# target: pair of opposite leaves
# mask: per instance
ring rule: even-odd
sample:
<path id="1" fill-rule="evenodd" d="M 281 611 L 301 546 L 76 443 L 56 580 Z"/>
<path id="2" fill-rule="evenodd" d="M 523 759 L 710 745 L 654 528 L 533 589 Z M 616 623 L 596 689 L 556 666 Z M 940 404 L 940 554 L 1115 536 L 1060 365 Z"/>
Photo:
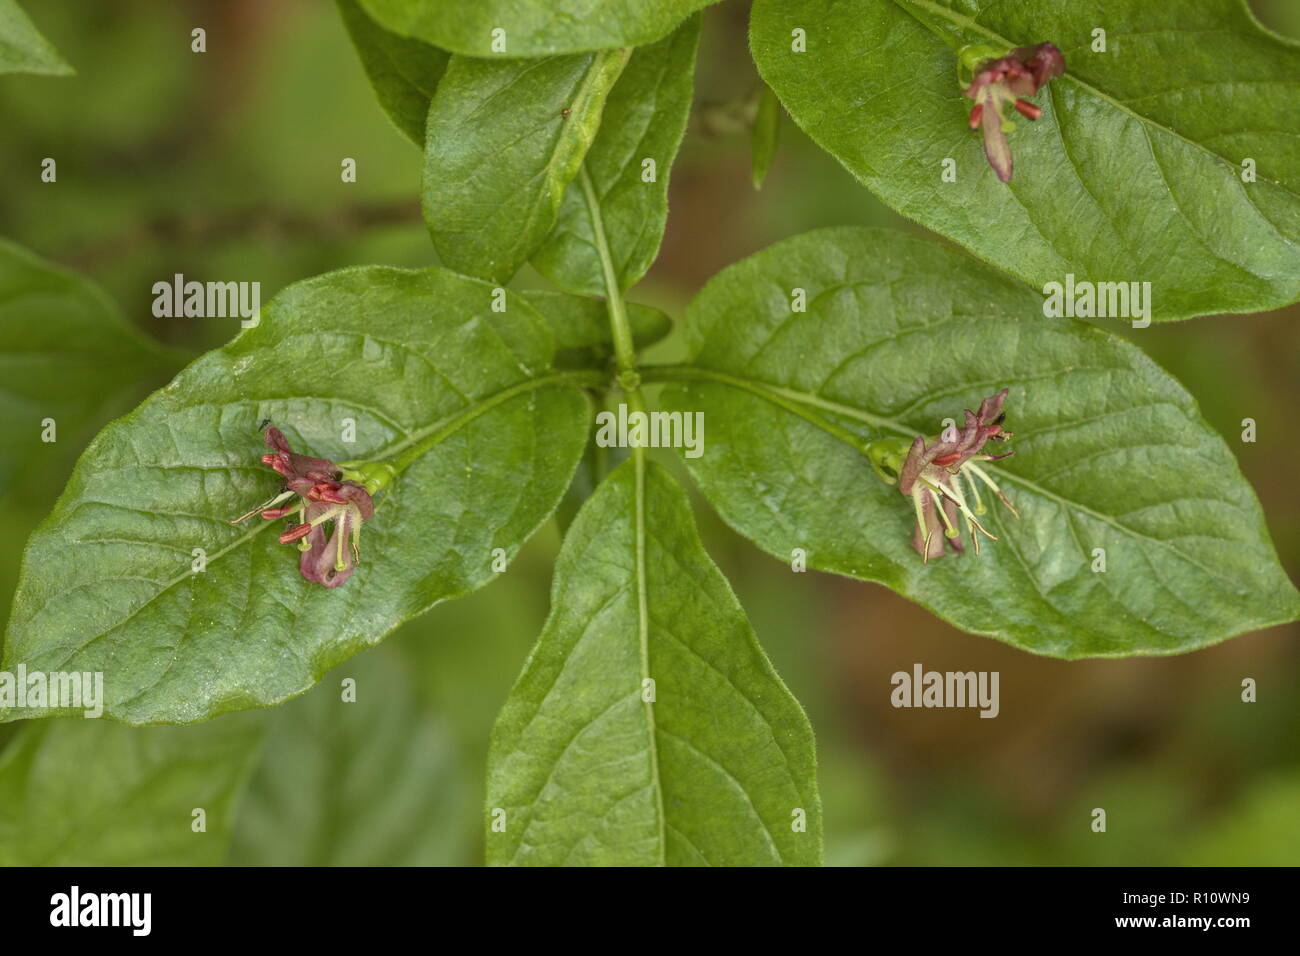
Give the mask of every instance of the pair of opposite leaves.
<path id="1" fill-rule="evenodd" d="M 1153 590 L 1166 592 L 1166 605 L 1171 595 L 1175 604 L 1180 601 L 1187 605 L 1184 595 L 1188 593 L 1181 583 L 1190 574 L 1193 580 L 1207 579 L 1217 581 L 1216 590 L 1228 604 L 1235 598 L 1237 604 L 1247 603 L 1253 588 L 1239 586 L 1234 578 L 1235 572 L 1230 568 L 1226 574 L 1218 572 L 1185 546 L 1174 543 L 1206 536 L 1198 529 L 1208 526 L 1211 538 L 1223 532 L 1224 524 L 1221 515 L 1202 514 L 1184 509 L 1169 523 L 1152 522 L 1156 515 L 1149 509 L 1170 508 L 1176 499 L 1172 496 L 1179 490 L 1186 490 L 1189 484 L 1186 470 L 1179 473 L 1184 477 L 1177 483 L 1178 489 L 1170 488 L 1167 482 L 1163 487 L 1151 477 L 1159 472 L 1144 466 L 1142 477 L 1147 480 L 1142 484 L 1143 489 L 1157 488 L 1156 504 L 1142 504 L 1146 499 L 1141 496 L 1112 496 L 1108 487 L 1117 483 L 1113 477 L 1093 492 L 1078 494 L 1059 494 L 1040 481 L 1038 489 L 1058 508 L 1061 516 L 1070 519 L 1057 530 L 1067 531 L 1080 545 L 1082 550 L 1090 553 L 1096 549 L 1082 548 L 1088 535 L 1080 535 L 1078 529 L 1079 522 L 1097 521 L 1121 533 L 1121 540 L 1138 542 L 1134 557 L 1140 562 L 1146 562 L 1155 581 L 1140 580 L 1115 586 L 1100 583 L 1107 581 L 1114 581 L 1118 578 L 1094 578 L 1092 582 L 1078 576 L 1077 563 L 1073 559 L 1062 562 L 1045 560 L 1036 547 L 1026 554 L 1017 552 L 1019 569 L 1011 568 L 1012 573 L 1008 575 L 990 575 L 985 571 L 963 574 L 963 586 L 954 588 L 942 581 L 954 571 L 934 572 L 929 579 L 933 586 L 928 586 L 923 582 L 928 579 L 915 580 L 915 573 L 902 564 L 895 568 L 878 560 L 875 545 L 855 545 L 851 542 L 842 542 L 833 533 L 837 528 L 819 527 L 816 513 L 810 513 L 802 528 L 798 521 L 778 530 L 781 534 L 769 533 L 773 530 L 765 526 L 763 509 L 770 508 L 770 503 L 741 507 L 746 488 L 717 488 L 711 495 L 724 513 L 736 524 L 771 550 L 784 555 L 788 553 L 787 543 L 791 542 L 812 552 L 812 566 L 844 571 L 857 576 L 883 580 L 902 591 L 917 597 L 939 613 L 969 630 L 1004 636 L 1023 647 L 1070 656 L 1103 653 L 1169 652 L 1196 646 L 1249 628 L 1284 619 L 1293 614 L 1294 598 L 1289 583 L 1273 592 L 1271 600 L 1256 603 L 1250 609 L 1218 607 L 1211 606 L 1200 618 L 1188 605 L 1180 611 L 1161 610 L 1168 620 L 1150 619 L 1149 612 L 1157 604 L 1152 595 Z M 155 574 L 155 563 L 148 556 L 152 549 L 159 546 L 156 533 L 139 538 L 109 536 L 99 539 L 91 537 L 85 540 L 91 544 L 122 546 L 126 548 L 123 564 L 128 572 L 134 572 L 138 563 L 150 574 L 129 573 L 118 576 L 112 585 L 106 580 L 102 586 L 115 586 L 124 593 L 116 594 L 116 600 L 101 602 L 100 612 L 87 621 L 90 629 L 80 628 L 76 633 L 92 635 L 87 639 L 71 641 L 32 640 L 30 634 L 48 630 L 48 626 L 25 626 L 16 613 L 14 633 L 19 637 L 12 636 L 5 660 L 22 660 L 24 653 L 39 654 L 42 645 L 53 645 L 67 661 L 93 656 L 97 651 L 89 650 L 94 646 L 101 650 L 114 647 L 123 639 L 124 630 L 129 634 L 130 627 L 143 615 L 147 620 L 151 615 L 149 608 L 167 603 L 172 595 L 184 593 L 189 586 L 184 573 L 175 575 Z M 947 400 L 936 404 L 935 414 L 924 419 L 917 417 L 925 403 L 915 399 L 908 404 L 891 407 L 890 403 L 879 404 L 879 396 L 872 397 L 877 404 L 865 400 L 840 403 L 825 398 L 825 390 L 821 385 L 801 391 L 788 383 L 783 383 L 781 374 L 773 374 L 753 381 L 745 379 L 745 385 L 737 385 L 734 381 L 723 386 L 721 377 L 707 384 L 700 380 L 688 387 L 701 394 L 712 388 L 731 388 L 731 392 L 723 392 L 733 403 L 742 391 L 762 399 L 772 406 L 773 395 L 786 403 L 783 410 L 800 419 L 802 423 L 818 429 L 828 435 L 833 435 L 834 431 L 825 427 L 828 422 L 839 420 L 868 433 L 874 428 L 915 433 L 933 431 L 933 423 L 930 419 L 950 414 L 959 394 L 966 394 L 964 401 L 971 403 L 979 396 L 972 383 L 978 381 L 984 387 L 995 385 L 1000 381 L 1015 381 L 1011 374 L 988 381 L 986 372 L 980 378 L 956 375 L 953 388 L 944 390 Z M 405 596 L 387 609 L 390 613 L 375 616 L 359 615 L 355 621 L 349 618 L 350 608 L 343 615 L 334 617 L 332 627 L 340 627 L 349 634 L 340 640 L 308 641 L 309 647 L 319 648 L 312 653 L 322 653 L 327 659 L 341 653 L 346 655 L 348 647 L 364 646 L 366 634 L 380 634 L 394 622 L 448 595 L 459 593 L 482 582 L 483 575 L 457 575 L 453 568 L 435 568 L 433 573 L 417 575 L 419 579 L 414 597 L 404 593 L 407 589 L 399 585 L 393 590 Z M 320 661 L 307 660 L 299 661 L 296 667 L 270 667 L 264 669 L 264 673 L 273 674 L 279 673 L 283 679 L 271 682 L 270 688 L 260 690 L 251 687 L 246 676 L 234 676 L 227 688 L 213 688 L 206 700 L 198 700 L 180 711 L 192 717 L 254 703 L 274 701 L 294 691 L 290 688 L 305 686 L 320 669 Z M 1137 633 L 1124 635 L 1122 624 L 1111 627 L 1089 624 L 1089 630 L 1081 634 L 1071 635 L 1066 625 L 1069 615 L 1061 611 L 1061 607 L 1080 601 L 1081 595 L 1094 594 L 1100 587 L 1108 593 L 1108 602 L 1123 608 L 1135 619 L 1146 621 L 1148 626 Z M 150 701 L 168 697 L 158 689 L 164 686 L 185 686 L 187 668 L 176 659 L 169 661 L 151 660 L 153 666 L 144 668 L 137 686 L 121 696 L 123 714 L 131 712 L 128 702 L 137 707 L 139 714 L 157 713 Z M 376 440 L 376 447 L 388 446 L 390 450 L 405 441 L 409 445 L 417 432 L 432 434 L 444 426 L 442 419 L 430 419 L 428 409 L 419 407 L 430 405 L 412 394 L 411 399 L 415 403 L 414 415 L 405 416 L 412 422 L 405 426 L 399 425 L 397 416 L 380 412 L 378 408 L 362 402 L 364 407 L 375 416 L 370 433 Z M 474 411 L 478 402 L 486 402 L 493 382 L 489 380 L 482 383 L 488 388 L 487 392 L 481 389 L 453 390 L 457 402 L 470 411 L 459 416 L 452 415 L 452 425 L 463 419 L 464 428 L 459 425 L 449 430 L 446 437 L 449 441 L 456 440 L 467 430 L 480 425 L 502 410 L 513 408 L 516 402 L 494 402 L 481 413 Z M 1246 490 L 1246 499 L 1240 499 L 1240 479 L 1233 468 L 1225 470 L 1221 455 L 1216 454 L 1214 467 L 1199 470 L 1197 474 L 1205 474 L 1205 482 L 1198 480 L 1190 483 L 1197 489 L 1202 484 L 1227 491 L 1216 491 L 1216 496 L 1228 498 L 1240 502 L 1246 500 L 1253 505 L 1253 499 Z M 1077 475 L 1089 476 L 1092 472 L 1087 463 L 1107 454 L 1132 457 L 1148 446 L 1131 443 L 1125 448 L 1106 449 L 1104 439 L 1094 452 L 1072 456 L 1068 466 Z M 519 393 L 520 398 L 526 397 L 535 414 L 552 414 L 555 410 L 550 405 L 550 392 L 572 396 L 566 383 L 556 382 L 554 387 L 530 386 Z M 217 471 L 241 467 L 228 460 L 223 460 L 211 465 L 200 466 L 193 478 L 199 478 L 199 482 L 190 481 L 178 497 L 190 501 L 196 492 L 207 495 L 218 480 L 205 480 L 201 472 L 206 469 Z M 1273 569 L 1276 565 L 1256 512 L 1246 526 L 1246 536 L 1257 554 L 1265 554 L 1264 566 Z M 725 462 L 721 456 L 716 457 L 694 468 L 706 490 L 711 484 L 719 485 L 727 476 L 728 467 L 713 468 L 712 464 Z M 539 515 L 531 514 L 499 536 L 500 543 L 511 546 L 523 537 L 530 521 L 541 520 L 549 511 L 543 494 L 543 504 Z M 1029 592 L 1037 591 L 1041 606 L 1035 605 L 1037 610 L 1027 613 L 1016 613 L 1018 605 L 1024 604 L 1017 592 L 1025 588 L 1007 584 L 1014 581 L 1029 582 L 1034 585 Z M 1027 417 L 1032 416 L 1032 406 L 1026 401 L 1027 395 L 1013 396 L 1011 408 L 1016 410 L 1019 434 L 1032 440 L 1033 432 L 1026 433 L 1024 423 Z M 20 602 L 20 609 L 38 618 L 47 619 L 54 613 L 56 622 L 61 616 L 58 612 L 60 601 L 54 600 L 34 608 L 29 600 L 25 606 Z M 216 552 L 215 557 L 221 559 L 230 554 L 239 554 L 242 548 L 252 540 L 241 538 L 234 541 L 219 541 L 208 553 Z M 298 609 L 288 605 L 280 620 L 273 621 L 272 628 L 282 631 L 297 624 L 300 616 Z M 772 6 L 760 1 L 755 11 L 755 49 L 759 50 L 758 40 L 763 28 L 763 16 L 772 13 Z M 366 350 L 373 354 L 384 347 L 376 338 L 360 330 L 354 330 L 353 335 L 360 335 L 365 343 Z M 835 11 L 813 4 L 806 7 L 809 23 L 816 24 L 818 15 L 824 17 Z M 176 511 L 167 516 L 154 509 L 152 517 L 166 516 L 175 523 L 182 524 L 181 519 L 198 517 L 194 512 Z M 324 340 L 330 338 L 327 328 L 315 344 L 305 349 L 304 354 L 318 353 L 325 358 Z M 748 473 L 752 485 L 752 476 L 761 472 L 758 462 L 748 461 L 740 471 L 742 478 Z M 564 448 L 553 460 L 565 474 L 572 469 L 563 467 L 572 449 Z M 771 386 L 779 390 L 797 392 L 799 397 L 791 398 L 769 390 L 760 394 L 756 389 L 762 386 Z M 1070 420 L 1057 408 L 1054 422 L 1063 431 L 1068 425 Z M 181 537 L 197 538 L 206 541 L 211 535 L 192 533 L 192 528 L 174 529 L 182 531 Z M 1101 420 L 1105 424 L 1113 424 L 1112 413 L 1107 412 L 1099 418 L 1095 416 L 1087 419 L 1089 425 Z M 706 349 L 697 352 L 697 362 L 706 367 L 709 363 L 709 355 Z M 230 625 L 215 618 L 204 623 L 219 628 Z M 781 303 L 772 314 L 789 313 L 783 297 Z M 123 607 L 128 608 L 125 620 L 115 620 L 116 613 Z M 1138 508 L 1127 511 L 1122 510 L 1123 504 L 1140 503 Z M 1024 304 L 1008 311 L 1024 314 L 1028 301 Z M 307 443 L 320 452 L 318 436 Z M 1215 495 L 1200 500 L 1203 507 L 1215 500 Z M 1103 429 L 1101 437 L 1113 440 L 1115 436 Z M 994 592 L 1011 596 L 1006 600 L 997 600 Z M 1034 399 L 1042 398 L 1042 390 L 1035 388 L 1033 395 Z M 822 540 L 834 541 L 834 546 L 829 548 L 821 545 Z M 1032 369 L 1022 373 L 1033 378 L 1039 374 Z M 516 429 L 520 435 L 527 435 L 530 430 L 525 427 Z M 110 502 L 89 502 L 93 505 L 116 506 Z M 1143 516 L 1137 521 L 1127 520 L 1132 513 Z M 258 402 L 270 411 L 274 402 Z M 978 594 L 982 585 L 990 585 L 986 594 Z M 1044 627 L 1044 621 L 1054 620 L 1056 627 Z M 329 404 L 338 405 L 344 402 L 340 399 L 329 399 Z M 1085 429 L 1080 429 L 1074 437 L 1083 434 L 1092 435 Z M 287 401 L 286 396 L 272 397 L 276 401 Z M 444 523 L 438 530 L 445 532 L 450 525 Z M 68 493 L 74 492 L 77 483 L 75 479 Z M 1060 481 L 1061 475 L 1053 474 L 1048 476 Z M 906 31 L 894 30 L 901 36 L 907 36 Z M 882 11 L 874 10 L 868 21 Z M 1277 579 L 1270 570 L 1270 578 L 1275 584 Z M 255 667 L 259 655 L 253 654 L 253 662 Z M 817 537 L 824 532 L 830 536 L 824 539 Z M 941 13 L 935 4 L 931 13 Z M 1008 547 L 1013 548 L 1017 545 L 1013 538 Z M 859 455 L 850 459 L 856 466 Z M 1039 613 L 1043 608 L 1050 609 L 1048 614 Z M 1080 458 L 1081 464 L 1074 464 L 1073 458 Z M 808 411 L 810 406 L 819 410 L 815 413 Z M 1002 588 L 996 586 L 995 581 L 1002 581 Z M 284 420 L 285 415 L 277 415 L 277 420 Z M 804 401 L 807 396 L 813 397 L 811 402 Z M 750 488 L 750 498 L 757 497 Z M 873 375 L 879 374 L 873 364 Z M 817 315 L 819 310 L 812 310 L 811 315 Z M 150 508 L 139 509 L 149 514 Z M 780 83 L 773 84 L 781 92 Z M 698 314 L 700 310 L 693 306 L 694 313 Z M 1260 552 L 1256 546 L 1262 546 L 1265 550 Z M 171 549 L 175 550 L 180 546 L 173 544 Z M 840 48 L 832 45 L 831 52 Z M 759 55 L 760 67 L 764 56 Z M 233 440 L 234 444 L 239 445 L 241 440 Z M 907 11 L 914 18 L 915 11 Z M 881 312 L 880 318 L 885 320 L 885 314 Z M 146 715 L 135 719 L 149 719 Z M 1099 504 L 1090 504 L 1090 498 Z M 511 387 L 521 384 L 516 381 Z M 161 646 L 170 646 L 166 641 Z M 791 501 L 798 501 L 793 495 Z M 805 287 L 810 283 L 802 282 Z"/>
<path id="2" fill-rule="evenodd" d="M 995 636 L 1028 650 L 1067 657 L 1180 652 L 1297 616 L 1297 594 L 1278 564 L 1258 505 L 1227 447 L 1202 420 L 1190 395 L 1132 345 L 1080 323 L 1042 318 L 1037 294 L 957 252 L 888 231 L 833 228 L 794 237 L 723 271 L 691 302 L 686 319 L 692 361 L 663 394 L 670 408 L 704 412 L 708 427 L 705 454 L 686 463 L 705 494 L 731 524 L 783 561 L 802 548 L 810 566 L 884 583 L 967 631 Z M 289 698 L 408 618 L 490 581 L 495 548 L 512 556 L 562 498 L 588 438 L 591 408 L 586 392 L 604 372 L 554 367 L 557 340 L 572 342 L 575 313 L 598 333 L 600 303 L 558 294 L 508 294 L 507 312 L 492 312 L 492 285 L 438 269 L 411 271 L 368 266 L 293 284 L 266 306 L 261 325 L 197 361 L 130 415 L 106 428 L 83 455 L 63 495 L 28 547 L 5 648 L 3 669 L 109 671 L 107 713 L 131 722 L 194 720 Z M 875 476 L 861 448 L 871 438 L 933 434 L 938 421 L 1005 384 L 1018 453 L 997 474 L 1022 516 L 990 515 L 989 527 L 1001 540 L 979 556 L 923 564 L 910 547 L 911 508 Z M 328 592 L 301 579 L 293 555 L 260 525 L 232 529 L 227 520 L 268 495 L 274 478 L 259 462 L 258 422 L 269 416 L 302 448 L 332 459 L 409 460 L 368 527 L 366 560 L 346 585 Z M 357 421 L 357 444 L 345 445 L 335 424 L 347 416 Z M 807 290 L 808 311 L 791 312 L 788 289 Z M 678 583 L 652 580 L 650 595 L 666 599 Z M 193 549 L 206 554 L 206 570 L 192 572 Z"/>

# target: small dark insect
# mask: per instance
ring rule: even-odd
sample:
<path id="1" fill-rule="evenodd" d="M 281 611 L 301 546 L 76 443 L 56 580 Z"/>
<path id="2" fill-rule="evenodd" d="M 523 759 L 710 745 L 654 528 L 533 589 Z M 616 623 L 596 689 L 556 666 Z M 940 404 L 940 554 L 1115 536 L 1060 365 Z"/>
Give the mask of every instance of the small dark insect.
<path id="1" fill-rule="evenodd" d="M 258 426 L 257 430 L 260 431 L 264 430 L 271 422 L 271 418 L 267 418 L 262 420 Z"/>
<path id="2" fill-rule="evenodd" d="M 570 109 L 564 107 L 561 112 L 562 117 L 567 117 L 570 113 Z"/>

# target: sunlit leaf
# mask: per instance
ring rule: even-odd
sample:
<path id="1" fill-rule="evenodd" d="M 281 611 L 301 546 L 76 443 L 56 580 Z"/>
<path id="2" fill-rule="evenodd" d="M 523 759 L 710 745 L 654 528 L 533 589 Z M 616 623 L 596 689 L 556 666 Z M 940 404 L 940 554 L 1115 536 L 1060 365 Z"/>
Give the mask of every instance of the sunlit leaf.
<path id="1" fill-rule="evenodd" d="M 276 703 L 307 689 L 321 674 L 441 600 L 465 594 L 493 578 L 495 559 L 512 556 L 559 502 L 584 446 L 589 405 L 580 388 L 594 372 L 551 372 L 552 338 L 544 322 L 521 298 L 507 296 L 501 313 L 491 286 L 438 269 L 415 271 L 370 267 L 331 273 L 290 286 L 263 309 L 260 325 L 197 361 L 131 414 L 106 428 L 85 452 L 56 507 L 28 544 L 4 652 L 4 669 L 104 671 L 108 716 L 132 723 L 199 720 L 227 711 Z M 284 523 L 254 519 L 233 528 L 228 522 L 274 495 L 282 482 L 258 460 L 265 450 L 257 426 L 267 417 L 284 430 L 295 449 L 335 460 L 383 460 L 399 470 L 364 529 L 358 570 L 339 588 L 326 589 L 302 577 L 295 548 L 275 540 Z"/>
<path id="2" fill-rule="evenodd" d="M 758 67 L 796 122 L 888 205 L 1038 288 L 1067 277 L 1094 282 L 1151 282 L 1151 320 L 1275 308 L 1300 298 L 1300 162 L 1294 119 L 1300 112 L 1300 46 L 1263 30 L 1240 0 L 1156 3 L 1139 0 L 1064 2 L 1057 0 L 876 0 L 860 4 L 818 0 L 755 0 L 750 39 Z M 1051 41 L 1063 51 L 1066 69 L 1034 98 L 1043 115 L 1007 134 L 1016 167 L 1010 183 L 1002 185 L 984 158 L 980 135 L 967 127 L 971 104 L 957 83 L 957 50 L 970 43 L 1005 49 Z M 945 165 L 954 162 L 955 181 L 944 180 Z M 1105 51 L 1093 48 L 1104 29 Z M 807 49 L 797 52 L 799 30 Z"/>
<path id="3" fill-rule="evenodd" d="M 1279 564 L 1258 503 L 1225 443 L 1203 422 L 1192 396 L 1130 343 L 1079 322 L 1042 318 L 1035 293 L 955 250 L 890 231 L 843 228 L 813 232 L 782 242 L 721 272 L 692 303 L 685 319 L 694 366 L 665 373 L 684 382 L 664 398 L 677 409 L 703 411 L 707 438 L 702 457 L 685 461 L 705 494 L 730 524 L 785 562 L 802 548 L 811 567 L 883 583 L 968 632 L 996 637 L 1024 650 L 1064 657 L 1170 654 L 1209 645 L 1240 633 L 1297 619 L 1300 597 Z M 955 419 L 1004 386 L 1010 390 L 1005 407 L 1014 457 L 984 465 L 1021 515 L 1018 520 L 991 496 L 982 522 L 998 540 L 985 540 L 981 554 L 949 555 L 925 564 L 910 544 L 916 521 L 912 501 L 876 477 L 862 449 L 868 439 L 939 435 L 945 418 Z M 806 310 L 795 311 L 795 289 L 806 297 Z"/>
<path id="4" fill-rule="evenodd" d="M 373 17 L 389 29 L 461 54 L 480 57 L 532 57 L 649 44 L 661 39 L 694 12 L 718 0 L 360 0 Z"/>

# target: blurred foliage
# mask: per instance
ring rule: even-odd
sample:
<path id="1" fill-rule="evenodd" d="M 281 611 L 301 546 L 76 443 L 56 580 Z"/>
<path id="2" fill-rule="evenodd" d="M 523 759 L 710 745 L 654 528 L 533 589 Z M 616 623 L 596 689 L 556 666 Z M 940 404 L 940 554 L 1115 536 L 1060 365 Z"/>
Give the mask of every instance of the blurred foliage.
<path id="1" fill-rule="evenodd" d="M 1300 627 L 1274 628 L 1180 658 L 1065 662 L 1038 658 L 956 631 L 883 588 L 791 571 L 738 538 L 697 498 L 704 542 L 729 578 L 775 665 L 808 712 L 818 736 L 828 864 L 1300 864 Z M 76 78 L 1 77 L 0 234 L 96 280 L 117 299 L 126 315 L 159 340 L 196 353 L 226 341 L 238 330 L 235 320 L 154 319 L 151 284 L 170 277 L 261 281 L 263 301 L 292 281 L 355 264 L 427 265 L 437 262 L 417 208 L 421 154 L 384 118 L 332 4 L 300 0 L 46 0 L 26 6 L 34 22 L 77 70 Z M 718 269 L 798 231 L 834 224 L 913 226 L 887 210 L 783 116 L 780 142 L 761 193 L 751 186 L 749 120 L 759 83 L 746 48 L 747 3 L 729 0 L 705 12 L 695 114 L 671 182 L 672 208 L 662 257 L 630 297 L 680 317 L 686 301 Z M 440 806 L 472 808 L 429 817 L 428 825 L 459 829 L 439 844 L 439 857 L 468 864 L 482 861 L 483 772 L 489 729 L 546 616 L 558 533 L 552 521 L 496 582 L 467 598 L 438 607 L 388 639 L 409 667 L 419 707 L 435 717 L 451 745 Z M 1293 410 L 1300 406 L 1300 307 L 1245 318 L 1208 318 L 1138 330 L 1120 329 L 1197 395 L 1206 419 L 1224 435 L 1260 496 L 1281 556 L 1293 578 L 1300 577 L 1300 444 L 1291 440 Z M 889 676 L 920 661 L 927 669 L 1000 671 L 1003 712 L 993 721 L 967 711 L 894 710 L 889 704 Z M 0 609 L 7 615 L 23 542 L 57 497 L 72 463 L 60 458 L 33 485 L 0 502 Z M 1290 0 L 1252 0 L 1252 8 L 1273 30 L 1300 38 L 1300 6 Z M 649 351 L 655 361 L 680 355 L 680 332 Z M 39 183 L 40 160 L 58 159 L 58 184 Z M 207 53 L 190 53 L 190 29 L 207 29 Z M 1244 677 L 1259 681 L 1259 702 L 1240 702 Z M 342 158 L 357 159 L 358 182 L 340 182 Z M 1239 441 L 1247 416 L 1259 424 L 1256 444 Z M 1106 834 L 1089 829 L 1097 806 L 1107 811 Z M 545 285 L 531 272 L 515 285 Z M 14 730 L 0 726 L 0 747 Z"/>

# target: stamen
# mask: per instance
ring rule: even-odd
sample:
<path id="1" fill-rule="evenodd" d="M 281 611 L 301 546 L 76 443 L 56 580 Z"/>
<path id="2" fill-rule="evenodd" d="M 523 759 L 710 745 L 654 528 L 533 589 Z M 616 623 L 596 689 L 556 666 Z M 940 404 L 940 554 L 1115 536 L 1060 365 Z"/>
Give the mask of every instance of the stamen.
<path id="1" fill-rule="evenodd" d="M 299 541 L 306 537 L 312 530 L 310 525 L 304 524 L 299 524 L 282 533 L 279 537 L 280 544 L 286 544 Z"/>
<path id="2" fill-rule="evenodd" d="M 343 506 L 334 506 L 316 517 L 309 522 L 313 528 L 329 520 L 336 518 L 343 510 Z"/>
<path id="3" fill-rule="evenodd" d="M 1041 114 L 1041 109 L 1033 104 L 1023 99 L 1017 98 L 1014 105 L 1018 112 L 1030 120 L 1033 121 L 1037 120 Z"/>
<path id="4" fill-rule="evenodd" d="M 341 572 L 345 570 L 347 566 L 344 558 L 344 543 L 347 536 L 347 515 L 345 513 L 339 517 L 334 536 L 337 540 L 335 570 Z"/>
<path id="5" fill-rule="evenodd" d="M 933 486 L 945 494 L 956 503 L 961 513 L 971 525 L 981 533 L 993 540 L 997 540 L 996 536 L 989 533 L 977 519 L 967 505 L 961 492 L 959 482 L 954 480 L 951 487 L 941 484 Z M 945 518 L 945 524 L 948 524 L 945 513 L 940 506 L 940 515 Z M 957 537 L 957 534 L 949 534 L 948 537 Z"/>
<path id="6" fill-rule="evenodd" d="M 1019 518 L 1020 516 L 1017 510 L 1007 497 L 1002 492 L 998 491 L 997 494 L 1003 505 L 1012 513 L 1014 517 Z"/>
<path id="7" fill-rule="evenodd" d="M 928 526 L 924 514 L 922 501 L 923 491 L 922 482 L 917 482 L 911 494 L 913 502 L 918 528 L 924 532 Z"/>
<path id="8" fill-rule="evenodd" d="M 262 504 L 241 516 L 228 522 L 233 525 L 241 523 L 251 517 L 261 513 L 294 496 L 295 493 L 291 491 L 284 491 L 277 494 Z"/>
<path id="9" fill-rule="evenodd" d="M 931 490 L 935 500 L 935 507 L 941 520 L 945 526 L 945 536 L 951 539 L 960 537 L 960 531 L 954 526 L 949 518 L 943 505 L 941 495 L 945 494 L 960 504 L 959 499 L 954 496 L 946 486 L 933 484 L 924 479 L 920 479 L 918 483 L 924 485 Z"/>
<path id="10" fill-rule="evenodd" d="M 1011 512 L 1015 517 L 1019 518 L 1020 516 L 1017 510 L 1001 491 L 997 484 L 981 469 L 970 461 L 964 466 L 986 483 L 999 499 Z"/>
<path id="11" fill-rule="evenodd" d="M 978 484 L 973 476 L 963 471 L 963 475 L 970 486 L 975 501 L 975 505 L 972 511 L 978 515 L 982 515 L 986 513 L 987 509 L 982 500 Z"/>
<path id="12" fill-rule="evenodd" d="M 987 531 L 979 521 L 969 514 L 966 515 L 968 521 L 981 533 L 992 540 L 998 540 L 998 538 Z"/>

